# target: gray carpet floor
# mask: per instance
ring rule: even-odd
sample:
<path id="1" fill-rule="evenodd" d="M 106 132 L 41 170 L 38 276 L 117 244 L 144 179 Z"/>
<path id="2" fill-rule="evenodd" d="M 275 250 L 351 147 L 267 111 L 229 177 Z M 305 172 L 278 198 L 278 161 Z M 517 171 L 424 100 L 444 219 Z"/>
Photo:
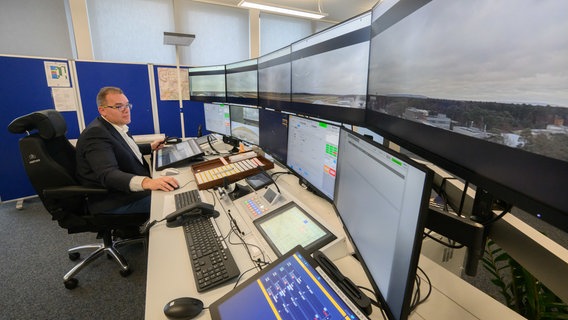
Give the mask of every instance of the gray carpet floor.
<path id="1" fill-rule="evenodd" d="M 15 202 L 5 202 L 0 204 L 0 319 L 144 319 L 146 280 L 146 253 L 142 243 L 124 247 L 120 249 L 134 272 L 128 277 L 122 277 L 119 273 L 119 267 L 114 261 L 102 256 L 79 273 L 76 277 L 79 281 L 78 287 L 73 290 L 66 289 L 63 284 L 63 275 L 74 266 L 74 262 L 68 259 L 67 249 L 79 245 L 98 242 L 94 233 L 84 233 L 70 235 L 54 221 L 44 208 L 38 198 L 26 199 L 22 210 L 16 209 Z M 88 252 L 84 252 L 81 257 L 87 256 Z"/>

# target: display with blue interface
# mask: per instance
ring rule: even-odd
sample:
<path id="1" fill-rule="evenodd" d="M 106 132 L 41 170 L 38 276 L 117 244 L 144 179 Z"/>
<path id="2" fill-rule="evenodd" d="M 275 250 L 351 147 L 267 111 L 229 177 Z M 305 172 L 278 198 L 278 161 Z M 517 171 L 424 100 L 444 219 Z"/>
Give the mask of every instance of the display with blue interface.
<path id="1" fill-rule="evenodd" d="M 307 182 L 328 199 L 333 199 L 339 144 L 339 126 L 306 118 L 290 115 L 289 117 L 287 166 Z"/>
<path id="2" fill-rule="evenodd" d="M 343 223 L 345 229 L 353 244 L 368 277 L 389 319 L 404 319 L 408 317 L 422 240 L 422 236 L 431 188 L 432 172 L 425 167 L 398 153 L 366 139 L 352 131 L 342 128 L 339 141 L 341 147 L 338 159 L 334 206 Z"/>
<path id="3" fill-rule="evenodd" d="M 254 145 L 259 145 L 259 108 L 236 105 L 230 105 L 231 136 Z"/>
<path id="4" fill-rule="evenodd" d="M 231 132 L 230 121 L 230 109 L 228 104 L 220 104 L 204 103 L 204 107 L 205 129 L 208 131 L 224 135 L 225 136 L 230 136 Z"/>
<path id="5" fill-rule="evenodd" d="M 367 319 L 364 315 L 341 293 L 333 283 L 316 271 L 317 264 L 301 247 L 297 247 L 292 250 L 215 302 L 209 307 L 212 319 L 229 319 L 233 320 L 244 319 L 261 319 L 265 320 L 276 319 L 288 320 L 297 319 Z"/>
<path id="6" fill-rule="evenodd" d="M 264 151 L 282 164 L 286 164 L 287 154 L 288 116 L 288 114 L 265 109 L 260 109 L 259 145 Z"/>
<path id="7" fill-rule="evenodd" d="M 298 245 L 300 245 L 310 253 L 321 248 L 335 239 L 335 235 L 322 225 L 294 202 L 290 202 L 285 205 L 274 210 L 262 216 L 254 221 L 254 224 L 278 257 L 282 255 Z"/>

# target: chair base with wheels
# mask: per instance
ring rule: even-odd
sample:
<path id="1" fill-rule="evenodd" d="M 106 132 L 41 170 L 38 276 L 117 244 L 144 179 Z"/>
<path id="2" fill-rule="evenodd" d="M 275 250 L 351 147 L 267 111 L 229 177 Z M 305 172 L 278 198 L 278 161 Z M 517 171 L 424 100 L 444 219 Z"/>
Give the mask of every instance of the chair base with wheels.
<path id="1" fill-rule="evenodd" d="M 70 270 L 63 277 L 65 288 L 70 289 L 76 288 L 78 284 L 78 279 L 73 277 L 92 262 L 105 253 L 109 259 L 114 259 L 120 267 L 120 275 L 127 278 L 133 271 L 129 266 L 126 260 L 118 250 L 119 247 L 137 243 L 145 243 L 146 237 L 140 236 L 135 238 L 119 240 L 113 240 L 113 235 L 109 232 L 102 232 L 96 237 L 104 240 L 100 243 L 96 243 L 78 246 L 68 250 L 68 255 L 70 260 L 75 261 L 79 259 L 82 251 L 95 249 L 83 260 L 79 262 Z"/>

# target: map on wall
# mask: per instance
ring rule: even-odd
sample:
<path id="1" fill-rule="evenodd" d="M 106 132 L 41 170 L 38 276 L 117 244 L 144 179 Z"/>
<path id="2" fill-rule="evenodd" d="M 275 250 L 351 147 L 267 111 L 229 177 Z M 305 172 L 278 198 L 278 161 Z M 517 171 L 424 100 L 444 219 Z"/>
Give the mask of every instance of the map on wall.
<path id="1" fill-rule="evenodd" d="M 158 76 L 159 84 L 160 100 L 179 100 L 178 90 L 178 76 L 176 73 L 177 68 L 169 68 L 163 67 L 158 69 Z M 189 100 L 189 86 L 188 69 L 183 68 L 179 70 L 179 79 L 181 79 L 181 83 L 182 97 L 183 100 Z"/>

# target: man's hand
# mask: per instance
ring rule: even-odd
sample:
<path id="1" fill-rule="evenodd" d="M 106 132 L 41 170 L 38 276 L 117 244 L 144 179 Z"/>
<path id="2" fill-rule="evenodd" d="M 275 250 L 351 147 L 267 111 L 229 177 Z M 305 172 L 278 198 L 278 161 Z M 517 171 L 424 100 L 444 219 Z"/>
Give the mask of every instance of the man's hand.
<path id="1" fill-rule="evenodd" d="M 160 177 L 154 179 L 148 178 L 143 179 L 142 183 L 142 187 L 146 190 L 153 190 L 172 191 L 179 188 L 179 184 L 175 178 L 168 176 Z"/>
<path id="2" fill-rule="evenodd" d="M 156 140 L 152 142 L 151 143 L 151 147 L 153 151 L 158 150 L 164 147 L 165 143 L 165 142 L 167 138 L 162 140 L 163 139 Z"/>

